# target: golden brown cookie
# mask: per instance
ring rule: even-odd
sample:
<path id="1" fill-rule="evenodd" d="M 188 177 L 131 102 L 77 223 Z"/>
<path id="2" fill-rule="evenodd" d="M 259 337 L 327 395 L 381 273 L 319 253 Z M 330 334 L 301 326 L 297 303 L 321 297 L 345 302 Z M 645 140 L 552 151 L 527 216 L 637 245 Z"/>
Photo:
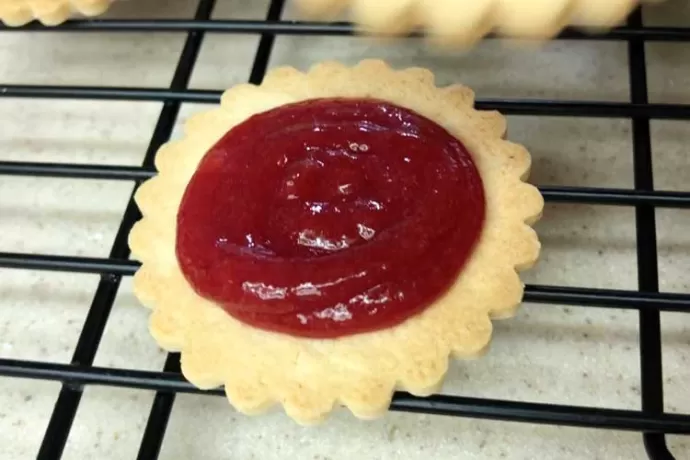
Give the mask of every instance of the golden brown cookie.
<path id="1" fill-rule="evenodd" d="M 491 32 L 509 37 L 533 39 L 544 39 L 553 37 L 568 25 L 601 29 L 620 25 L 635 7 L 642 3 L 658 2 L 663 0 L 380 0 L 376 1 L 362 0 L 295 0 L 299 8 L 310 18 L 331 18 L 347 10 L 355 23 L 368 33 L 387 35 L 400 35 L 421 27 L 435 41 L 446 44 L 469 45 Z"/>
<path id="2" fill-rule="evenodd" d="M 0 0 L 0 20 L 8 26 L 21 26 L 33 20 L 37 20 L 44 24 L 49 26 L 58 25 L 73 16 L 79 14 L 90 17 L 99 15 L 105 12 L 113 0 Z"/>
<path id="3" fill-rule="evenodd" d="M 304 73 L 288 66 L 270 71 L 261 85 L 242 84 L 225 91 L 220 106 L 189 118 L 182 138 L 164 145 L 156 155 L 157 175 L 140 186 L 134 197 L 144 217 L 132 228 L 129 241 L 134 257 L 143 263 L 134 278 L 135 294 L 152 312 L 149 330 L 161 348 L 180 352 L 183 375 L 200 389 L 223 386 L 232 405 L 244 414 L 257 414 L 278 403 L 298 423 L 311 424 L 323 420 L 336 404 L 343 404 L 363 420 L 381 416 L 387 411 L 395 388 L 425 397 L 440 389 L 450 358 L 478 357 L 489 345 L 493 319 L 513 317 L 524 291 L 517 271 L 529 268 L 537 260 L 541 244 L 530 225 L 540 217 L 544 201 L 536 188 L 524 182 L 530 170 L 530 156 L 524 147 L 505 140 L 506 122 L 498 112 L 475 111 L 473 91 L 461 85 L 437 87 L 431 72 L 417 67 L 396 71 L 380 60 L 366 60 L 351 68 L 336 62 L 322 62 Z M 421 207 L 402 213 L 413 222 L 430 207 L 467 206 L 464 195 L 483 194 L 483 221 L 463 267 L 450 272 L 451 280 L 432 301 L 405 318 L 391 320 L 387 301 L 418 293 L 414 278 L 392 296 L 375 296 L 370 288 L 349 303 L 318 311 L 312 316 L 298 314 L 300 294 L 315 299 L 334 284 L 300 282 L 293 304 L 277 302 L 286 295 L 281 286 L 248 282 L 277 268 L 275 275 L 289 278 L 313 261 L 319 270 L 310 272 L 316 278 L 358 251 L 365 265 L 381 250 L 397 264 L 416 251 L 426 268 L 418 280 L 427 284 L 449 274 L 439 268 L 449 263 L 444 247 L 433 246 L 422 232 L 413 239 L 385 239 L 400 227 L 397 220 L 379 234 L 376 212 L 399 202 L 397 195 L 343 208 L 374 220 L 370 227 L 358 224 L 360 240 L 339 246 L 300 234 L 299 248 L 289 241 L 282 246 L 299 253 L 275 258 L 270 244 L 245 229 L 238 233 L 248 244 L 228 249 L 236 228 L 226 228 L 223 236 L 207 242 L 208 234 L 194 241 L 248 262 L 218 276 L 211 260 L 193 260 L 183 245 L 195 238 L 195 217 L 206 204 L 235 203 L 205 217 L 204 226 L 217 219 L 230 227 L 244 219 L 266 193 L 270 204 L 280 195 L 288 200 L 270 210 L 260 207 L 249 221 L 277 220 L 271 239 L 278 240 L 294 218 L 280 218 L 295 197 L 296 183 L 315 171 L 327 174 L 310 183 L 305 192 L 332 193 L 329 176 L 319 158 L 338 171 L 338 203 L 353 203 L 346 194 L 360 186 L 362 196 L 378 191 L 368 189 L 369 181 L 382 187 L 396 178 L 395 171 L 409 171 L 415 177 L 392 191 L 403 195 L 409 186 L 413 202 L 417 193 L 426 194 Z M 286 136 L 306 130 L 309 141 L 302 150 L 316 149 L 317 142 L 335 142 L 342 126 L 327 120 L 342 117 L 368 140 L 333 145 L 293 164 L 287 156 L 302 155 L 289 143 L 284 152 L 270 148 L 273 136 Z M 424 160 L 426 141 L 451 138 L 449 150 L 464 144 L 470 159 L 441 161 L 436 169 L 430 149 L 428 164 Z M 242 281 L 243 292 L 267 303 L 240 305 L 242 296 L 225 305 L 199 293 L 198 287 L 208 280 L 218 296 Z M 443 185 L 457 182 L 446 166 L 460 176 L 475 167 L 482 187 L 446 197 Z M 464 222 L 442 212 L 428 229 L 443 242 L 447 231 L 455 235 Z M 364 299 L 358 306 L 367 310 L 357 317 L 368 330 L 337 332 L 356 312 L 347 306 Z M 376 152 L 378 140 L 400 147 L 422 145 L 421 157 L 405 152 Z M 247 136 L 247 126 L 274 116 L 276 128 Z M 368 327 L 366 315 L 377 316 L 378 306 L 389 313 L 386 326 Z M 279 188 L 270 179 L 273 170 L 297 166 Z M 319 219 L 326 203 L 311 196 L 309 219 Z M 380 174 L 364 179 L 353 166 L 375 166 Z M 237 160 L 242 175 L 224 176 L 224 168 Z M 368 281 L 367 269 L 337 280 Z M 381 164 L 376 154 L 392 155 L 397 164 Z M 248 147 L 252 155 L 246 164 L 236 157 Z M 385 129 L 377 120 L 387 120 L 401 131 Z M 219 148 L 228 137 L 236 136 L 228 148 Z M 316 334 L 309 323 L 325 327 Z M 394 283 L 402 270 L 386 278 Z M 433 180 L 417 185 L 429 173 Z M 290 122 L 306 114 L 306 122 Z M 268 326 L 255 326 L 268 317 Z M 423 138 L 427 128 L 435 135 Z M 222 187 L 235 187 L 230 195 Z"/>

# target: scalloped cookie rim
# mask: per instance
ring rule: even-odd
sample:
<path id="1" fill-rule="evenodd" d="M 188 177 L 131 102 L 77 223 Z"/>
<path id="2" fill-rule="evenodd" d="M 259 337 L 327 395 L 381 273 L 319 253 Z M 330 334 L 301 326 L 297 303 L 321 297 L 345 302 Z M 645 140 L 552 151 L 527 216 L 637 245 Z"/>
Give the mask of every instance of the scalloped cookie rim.
<path id="1" fill-rule="evenodd" d="M 211 389 L 223 385 L 231 405 L 244 414 L 258 414 L 275 405 L 281 405 L 289 416 L 302 425 L 322 422 L 337 404 L 346 406 L 358 419 L 378 418 L 386 413 L 396 388 L 424 397 L 436 392 L 444 381 L 450 356 L 461 359 L 480 356 L 487 349 L 492 333 L 492 319 L 513 317 L 522 299 L 524 287 L 516 271 L 530 268 L 539 257 L 540 243 L 531 225 L 540 218 L 545 203 L 537 188 L 525 182 L 530 168 L 530 155 L 524 147 L 505 140 L 506 119 L 497 112 L 474 110 L 474 92 L 461 85 L 436 87 L 431 71 L 419 68 L 393 69 L 381 60 L 365 60 L 352 67 L 331 61 L 318 64 L 305 73 L 288 66 L 269 71 L 261 85 L 240 84 L 224 92 L 220 106 L 192 116 L 186 123 L 183 137 L 163 145 L 155 157 L 158 174 L 141 185 L 134 195 L 143 217 L 132 229 L 128 241 L 134 257 L 143 263 L 134 276 L 134 293 L 152 311 L 149 330 L 158 344 L 166 350 L 181 352 L 182 374 L 199 389 Z M 253 115 L 285 104 L 323 97 L 374 97 L 410 109 L 436 122 L 464 143 L 474 160 L 485 186 L 486 220 L 477 245 L 452 287 L 428 309 L 394 327 L 335 339 L 309 339 L 261 330 L 238 321 L 214 303 L 197 295 L 181 273 L 175 253 L 176 215 L 185 189 L 203 155 L 230 129 Z"/>

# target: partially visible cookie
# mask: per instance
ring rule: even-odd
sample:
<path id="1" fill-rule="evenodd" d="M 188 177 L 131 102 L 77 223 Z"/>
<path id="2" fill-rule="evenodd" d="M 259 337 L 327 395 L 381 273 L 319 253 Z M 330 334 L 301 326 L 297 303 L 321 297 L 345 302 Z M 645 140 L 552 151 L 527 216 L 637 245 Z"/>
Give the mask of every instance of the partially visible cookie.
<path id="1" fill-rule="evenodd" d="M 556 35 L 567 25 L 589 28 L 610 28 L 621 24 L 639 3 L 657 3 L 664 0 L 375 0 L 295 0 L 302 12 L 314 20 L 331 18 L 347 10 L 355 24 L 365 33 L 380 35 L 401 35 L 419 28 L 427 33 L 432 40 L 447 44 L 468 45 L 492 32 L 507 37 L 534 39 L 547 39 Z"/>
<path id="2" fill-rule="evenodd" d="M 60 24 L 75 15 L 96 16 L 105 12 L 114 0 L 0 0 L 0 20 L 8 26 L 21 26 L 33 20 L 37 20 L 45 25 L 52 26 Z"/>

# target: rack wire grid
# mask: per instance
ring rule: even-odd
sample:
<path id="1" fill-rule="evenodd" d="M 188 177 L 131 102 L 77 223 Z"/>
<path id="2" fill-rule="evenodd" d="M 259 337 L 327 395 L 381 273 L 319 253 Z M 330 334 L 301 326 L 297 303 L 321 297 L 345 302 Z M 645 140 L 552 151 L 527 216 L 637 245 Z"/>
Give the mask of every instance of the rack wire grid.
<path id="1" fill-rule="evenodd" d="M 632 119 L 634 189 L 575 187 L 540 187 L 547 202 L 578 203 L 634 207 L 639 290 L 634 291 L 527 285 L 524 301 L 539 303 L 636 310 L 639 314 L 639 335 L 641 378 L 641 410 L 622 410 L 439 395 L 421 399 L 404 393 L 395 393 L 391 410 L 451 416 L 640 432 L 649 458 L 656 460 L 674 460 L 666 444 L 666 434 L 690 434 L 690 414 L 664 413 L 660 311 L 690 312 L 690 294 L 659 293 L 655 208 L 690 208 L 690 192 L 660 192 L 654 190 L 649 119 L 690 119 L 690 105 L 648 103 L 645 43 L 649 41 L 690 42 L 690 28 L 644 27 L 640 10 L 631 16 L 626 26 L 595 37 L 568 28 L 559 39 L 627 41 L 630 102 L 525 100 L 487 99 L 477 101 L 477 108 L 499 110 L 505 114 Z M 265 73 L 276 35 L 353 35 L 352 24 L 285 21 L 281 19 L 285 0 L 271 0 L 264 20 L 211 20 L 215 0 L 200 0 L 192 20 L 73 20 L 52 29 L 34 23 L 18 29 L 1 27 L 3 33 L 14 31 L 153 32 L 172 31 L 186 34 L 186 39 L 169 88 L 146 88 L 16 85 L 0 85 L 0 98 L 37 98 L 160 101 L 164 102 L 141 167 L 1 161 L 0 174 L 72 178 L 132 180 L 137 184 L 154 175 L 154 153 L 170 136 L 182 102 L 218 103 L 221 92 L 186 88 L 206 32 L 261 35 L 249 79 L 253 83 L 260 83 Z M 62 455 L 85 385 L 102 385 L 152 390 L 156 392 L 137 458 L 157 459 L 177 393 L 201 393 L 181 377 L 178 354 L 169 354 L 161 372 L 94 367 L 93 362 L 122 278 L 133 274 L 139 265 L 128 259 L 127 235 L 134 222 L 140 218 L 138 209 L 130 197 L 108 258 L 96 258 L 0 252 L 0 267 L 33 270 L 91 273 L 101 276 L 70 364 L 7 359 L 0 359 L 0 375 L 63 382 L 38 453 L 39 459 L 58 459 Z M 223 395 L 221 389 L 205 393 Z"/>

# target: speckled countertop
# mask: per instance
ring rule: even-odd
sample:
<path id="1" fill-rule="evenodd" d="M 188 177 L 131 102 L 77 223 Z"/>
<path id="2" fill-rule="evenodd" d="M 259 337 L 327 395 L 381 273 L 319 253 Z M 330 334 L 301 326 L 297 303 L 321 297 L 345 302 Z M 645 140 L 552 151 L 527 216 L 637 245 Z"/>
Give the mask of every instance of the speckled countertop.
<path id="1" fill-rule="evenodd" d="M 222 398 L 180 394 L 175 403 L 161 459 L 468 459 L 646 459 L 639 434 L 494 422 L 393 413 L 378 422 L 361 423 L 342 411 L 321 427 L 299 428 L 279 412 L 252 419 L 235 414 Z M 484 359 L 452 365 L 446 389 L 449 393 L 496 398 L 638 409 L 640 404 L 637 314 L 631 311 L 574 308 L 525 304 L 517 318 L 497 324 L 492 350 Z M 328 57 L 353 62 L 364 57 L 383 57 L 396 66 L 419 65 L 433 69 L 442 83 L 457 81 L 471 85 L 481 97 L 502 96 L 626 101 L 629 95 L 625 43 L 558 41 L 539 50 L 515 49 L 497 41 L 485 42 L 469 53 L 440 54 L 413 40 L 383 45 L 356 38 L 279 37 L 270 64 L 306 65 Z M 161 103 L 2 99 L 0 103 L 0 160 L 136 165 L 141 161 Z M 131 183 L 2 176 L 0 180 L 0 251 L 106 257 L 132 187 Z M 167 86 L 184 37 L 174 34 L 92 34 L 8 33 L 0 34 L 0 83 Z M 636 289 L 634 213 L 630 208 L 550 204 L 538 229 L 545 249 L 539 266 L 524 277 L 530 283 Z M 68 363 L 98 280 L 97 276 L 0 269 L 0 357 Z M 510 117 L 510 138 L 528 146 L 534 157 L 533 180 L 542 185 L 632 186 L 631 122 L 623 120 L 522 117 Z M 154 394 L 148 391 L 90 387 L 86 390 L 64 453 L 64 459 L 125 459 L 135 457 Z M 0 378 L 0 460 L 34 459 L 59 389 L 58 383 Z M 165 357 L 147 333 L 147 311 L 138 305 L 127 279 L 121 288 L 96 359 L 96 365 L 160 371 Z M 247 79 L 258 39 L 252 36 L 210 35 L 206 40 L 191 83 L 194 88 L 220 89 Z M 662 313 L 666 410 L 690 414 L 690 315 Z M 690 293 L 690 211 L 662 210 L 658 215 L 661 290 Z M 690 102 L 690 47 L 686 44 L 648 44 L 649 89 L 652 102 Z M 687 122 L 655 121 L 652 125 L 656 184 L 659 189 L 686 190 L 690 169 L 690 133 Z M 138 0 L 115 5 L 109 17 L 190 17 L 194 7 L 192 0 Z M 678 1 L 648 12 L 647 24 L 690 25 L 690 3 Z M 216 17 L 262 18 L 266 0 L 219 0 Z M 690 458 L 690 438 L 670 437 L 670 443 L 679 460 Z M 185 103 L 179 122 L 204 107 Z"/>

